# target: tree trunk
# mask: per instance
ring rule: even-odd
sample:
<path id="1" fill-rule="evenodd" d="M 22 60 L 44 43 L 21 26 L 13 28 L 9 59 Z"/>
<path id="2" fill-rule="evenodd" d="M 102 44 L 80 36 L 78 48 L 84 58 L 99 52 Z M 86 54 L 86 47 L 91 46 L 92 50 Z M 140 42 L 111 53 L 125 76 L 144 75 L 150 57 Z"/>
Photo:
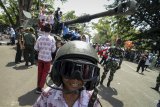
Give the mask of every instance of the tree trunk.
<path id="1" fill-rule="evenodd" d="M 25 19 L 26 21 L 26 18 L 23 14 L 23 10 L 30 12 L 33 1 L 34 0 L 18 0 L 19 6 L 19 21 L 21 25 Z"/>

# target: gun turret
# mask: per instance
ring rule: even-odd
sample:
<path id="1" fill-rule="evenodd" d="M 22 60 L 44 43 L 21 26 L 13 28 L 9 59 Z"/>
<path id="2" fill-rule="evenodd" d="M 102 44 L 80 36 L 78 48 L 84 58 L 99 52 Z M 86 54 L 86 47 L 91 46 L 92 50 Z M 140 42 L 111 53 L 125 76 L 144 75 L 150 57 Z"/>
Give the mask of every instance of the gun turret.
<path id="1" fill-rule="evenodd" d="M 91 15 L 87 14 L 89 15 L 86 15 L 79 17 L 76 19 L 74 19 L 69 21 L 61 22 L 62 23 L 65 25 L 69 25 L 77 23 L 83 23 L 91 21 L 93 19 L 94 19 L 107 16 L 122 15 L 129 15 L 134 13 L 136 9 L 136 1 L 133 0 L 131 1 L 124 2 L 120 4 L 116 7 L 107 11 Z"/>

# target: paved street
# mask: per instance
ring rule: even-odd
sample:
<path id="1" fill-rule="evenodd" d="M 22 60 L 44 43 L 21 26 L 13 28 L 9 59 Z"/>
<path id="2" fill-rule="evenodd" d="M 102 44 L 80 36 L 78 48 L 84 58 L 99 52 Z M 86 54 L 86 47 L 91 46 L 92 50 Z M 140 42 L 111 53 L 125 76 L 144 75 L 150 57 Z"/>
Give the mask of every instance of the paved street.
<path id="1" fill-rule="evenodd" d="M 111 84 L 111 87 L 106 87 L 107 82 L 107 78 L 104 82 L 104 85 L 98 86 L 99 92 L 99 97 L 103 106 L 104 107 L 155 107 L 159 99 L 160 101 L 160 94 L 151 88 L 155 86 L 156 77 L 157 77 L 159 71 L 157 70 L 149 70 L 145 71 L 143 75 L 134 71 L 136 71 L 137 64 L 125 61 L 124 61 L 122 65 L 122 68 L 115 73 L 114 79 Z M 35 65 L 31 66 L 27 69 L 24 65 L 24 62 L 16 65 L 15 66 L 14 59 L 16 51 L 15 50 L 15 46 L 0 45 L 0 73 L 1 71 L 0 80 L 1 87 L 0 90 L 0 107 L 31 107 L 35 101 L 37 99 L 38 95 L 34 93 L 36 87 L 37 77 L 37 66 Z M 101 75 L 103 70 L 104 69 L 101 69 Z"/>

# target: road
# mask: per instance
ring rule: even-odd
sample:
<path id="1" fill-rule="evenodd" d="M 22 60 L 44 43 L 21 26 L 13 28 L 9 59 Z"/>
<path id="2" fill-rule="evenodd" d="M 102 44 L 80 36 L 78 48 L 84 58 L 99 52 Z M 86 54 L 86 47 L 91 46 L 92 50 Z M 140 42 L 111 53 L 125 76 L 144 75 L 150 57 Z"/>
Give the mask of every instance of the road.
<path id="1" fill-rule="evenodd" d="M 99 97 L 103 107 L 155 107 L 159 99 L 160 101 L 160 94 L 151 88 L 155 86 L 156 77 L 157 77 L 159 71 L 157 70 L 148 70 L 144 72 L 144 76 L 139 73 L 135 72 L 137 65 L 137 64 L 125 61 L 124 61 L 122 65 L 121 69 L 116 72 L 110 88 L 106 86 L 107 82 L 107 78 L 104 82 L 104 85 L 100 85 L 98 86 L 99 92 Z M 35 94 L 34 92 L 36 87 L 37 79 L 37 66 L 35 65 L 31 66 L 27 68 L 24 66 L 24 62 L 16 65 L 14 63 L 14 59 L 16 51 L 15 50 L 15 46 L 5 45 L 1 45 L 0 48 L 0 82 L 1 86 L 0 91 L 0 107 L 31 107 L 34 103 L 39 95 Z M 103 71 L 103 69 L 102 68 L 101 70 L 101 75 Z"/>

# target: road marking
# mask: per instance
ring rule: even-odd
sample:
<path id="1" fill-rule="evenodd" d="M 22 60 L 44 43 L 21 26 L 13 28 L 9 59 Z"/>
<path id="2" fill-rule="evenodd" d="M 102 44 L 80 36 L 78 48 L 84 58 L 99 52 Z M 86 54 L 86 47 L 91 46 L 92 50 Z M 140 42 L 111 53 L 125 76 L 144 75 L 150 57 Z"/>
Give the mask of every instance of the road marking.
<path id="1" fill-rule="evenodd" d="M 18 102 L 16 101 L 12 101 L 11 104 L 11 106 L 14 106 L 18 104 Z"/>
<path id="2" fill-rule="evenodd" d="M 132 70 L 136 70 L 136 69 L 132 67 L 125 62 L 123 63 L 132 69 Z"/>

